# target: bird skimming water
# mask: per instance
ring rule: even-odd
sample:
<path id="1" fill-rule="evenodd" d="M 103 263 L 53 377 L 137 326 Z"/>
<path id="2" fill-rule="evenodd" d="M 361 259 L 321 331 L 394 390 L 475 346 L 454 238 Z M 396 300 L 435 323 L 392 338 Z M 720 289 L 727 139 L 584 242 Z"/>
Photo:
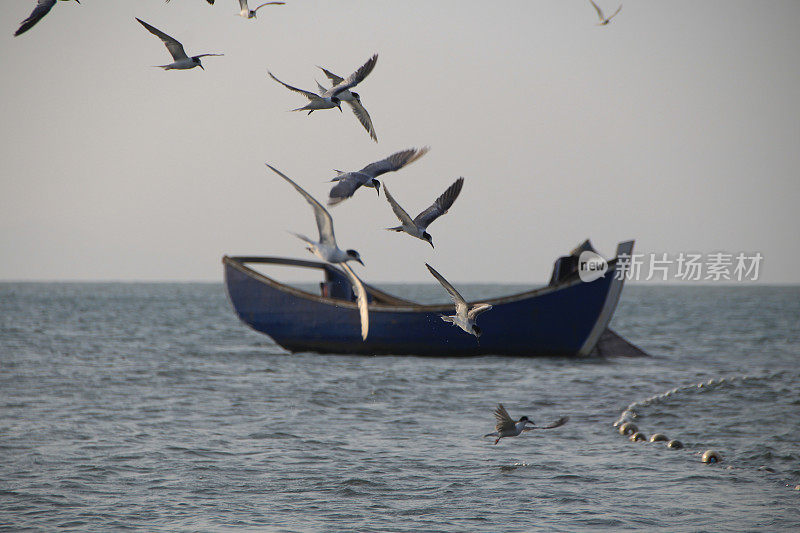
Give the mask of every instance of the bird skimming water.
<path id="1" fill-rule="evenodd" d="M 308 115 L 317 110 L 337 108 L 341 111 L 341 102 L 339 94 L 354 87 L 364 80 L 372 72 L 377 60 L 377 54 L 375 54 L 364 64 L 346 79 L 335 85 L 331 88 L 319 94 L 294 87 L 283 82 L 268 71 L 270 77 L 291 91 L 297 92 L 304 95 L 310 101 L 307 105 L 292 111 L 308 111 Z"/>
<path id="2" fill-rule="evenodd" d="M 414 237 L 428 242 L 433 248 L 432 237 L 427 231 L 427 227 L 442 215 L 446 214 L 460 193 L 463 184 L 464 178 L 460 177 L 443 193 L 437 199 L 432 205 L 420 213 L 413 220 L 408 214 L 394 199 L 391 195 L 388 189 L 384 185 L 384 190 L 387 200 L 390 204 L 394 213 L 401 222 L 400 226 L 385 229 L 397 232 L 404 232 Z"/>
<path id="3" fill-rule="evenodd" d="M 37 5 L 28 17 L 22 22 L 17 30 L 14 34 L 15 37 L 24 33 L 34 26 L 38 22 L 52 9 L 57 2 L 57 0 L 38 0 Z M 74 0 L 79 4 L 80 0 Z"/>
<path id="4" fill-rule="evenodd" d="M 174 61 L 170 64 L 166 65 L 158 65 L 158 67 L 165 69 L 190 69 L 198 66 L 204 70 L 200 58 L 207 56 L 220 56 L 224 54 L 202 54 L 195 56 L 189 57 L 186 53 L 182 44 L 177 40 L 138 18 L 135 19 L 144 26 L 149 31 L 161 39 L 172 56 Z"/>
<path id="5" fill-rule="evenodd" d="M 526 416 L 522 416 L 518 421 L 514 421 L 505 409 L 502 404 L 499 404 L 493 413 L 496 419 L 496 432 L 485 434 L 484 437 L 494 436 L 496 439 L 494 443 L 496 445 L 501 438 L 508 437 L 518 436 L 524 431 L 539 429 L 550 429 L 562 426 L 569 420 L 569 417 L 562 417 L 558 420 L 546 426 L 537 426 Z"/>
<path id="6" fill-rule="evenodd" d="M 432 267 L 426 263 L 426 266 L 431 273 L 449 293 L 454 301 L 456 314 L 452 316 L 439 316 L 443 321 L 451 323 L 456 326 L 478 338 L 482 335 L 482 329 L 475 324 L 476 319 L 479 314 L 492 309 L 492 305 L 488 304 L 477 304 L 470 308 L 468 304 L 458 291 L 442 276 Z"/>
<path id="7" fill-rule="evenodd" d="M 335 205 L 351 197 L 360 186 L 375 188 L 379 196 L 381 183 L 375 177 L 390 172 L 394 172 L 415 161 L 424 155 L 430 150 L 427 146 L 420 149 L 413 148 L 394 153 L 380 161 L 369 164 L 358 171 L 346 172 L 340 172 L 339 176 L 335 177 L 330 181 L 338 183 L 330 190 L 328 205 Z"/>

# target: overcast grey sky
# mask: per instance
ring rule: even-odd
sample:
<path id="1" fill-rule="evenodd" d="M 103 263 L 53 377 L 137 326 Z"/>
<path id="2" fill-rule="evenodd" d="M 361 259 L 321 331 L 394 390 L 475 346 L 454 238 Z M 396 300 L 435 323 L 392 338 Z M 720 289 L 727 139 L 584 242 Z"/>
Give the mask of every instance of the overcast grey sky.
<path id="1" fill-rule="evenodd" d="M 414 214 L 428 205 L 458 176 L 466 177 L 463 192 L 449 213 L 429 228 L 437 247 L 382 229 L 397 223 L 386 201 L 368 189 L 332 210 L 339 245 L 359 250 L 367 265 L 359 271 L 367 281 L 432 281 L 423 263 L 429 262 L 455 282 L 544 282 L 554 259 L 588 236 L 608 256 L 619 241 L 634 238 L 639 252 L 760 252 L 764 257 L 760 281 L 800 283 L 798 239 L 800 191 L 800 1 L 629 1 L 610 25 L 599 28 L 589 0 L 479 2 L 475 1 L 287 0 L 287 6 L 263 8 L 255 21 L 236 18 L 237 1 L 161 0 L 60 2 L 38 25 L 19 38 L 11 35 L 34 6 L 35 0 L 5 0 L 0 3 L 0 129 L 0 280 L 220 280 L 222 254 L 310 256 L 288 230 L 315 235 L 312 211 L 295 191 L 263 166 L 267 160 L 323 200 L 334 168 L 353 169 L 407 147 L 430 145 L 431 153 L 385 180 L 398 201 Z M 373 143 L 348 108 L 305 115 L 288 111 L 306 102 L 267 78 L 267 68 L 286 82 L 309 89 L 324 79 L 316 64 L 347 75 L 377 51 L 377 68 L 358 89 L 374 121 L 380 143 Z M 183 42 L 189 54 L 224 52 L 204 60 L 206 70 L 166 71 L 150 67 L 170 62 L 165 47 L 133 19 L 139 17 Z M 610 14 L 619 3 L 604 0 L 599 4 Z"/>

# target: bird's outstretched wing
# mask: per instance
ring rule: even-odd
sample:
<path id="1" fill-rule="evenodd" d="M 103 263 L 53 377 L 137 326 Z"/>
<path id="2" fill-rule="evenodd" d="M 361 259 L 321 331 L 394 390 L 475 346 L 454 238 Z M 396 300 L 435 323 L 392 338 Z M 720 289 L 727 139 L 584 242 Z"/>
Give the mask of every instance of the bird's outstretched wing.
<path id="1" fill-rule="evenodd" d="M 317 67 L 320 68 L 329 79 L 334 86 L 342 82 L 343 78 L 331 72 L 323 67 Z"/>
<path id="2" fill-rule="evenodd" d="M 413 148 L 404 150 L 394 153 L 387 157 L 381 160 L 370 164 L 361 169 L 361 172 L 372 177 L 376 177 L 385 173 L 396 171 L 412 163 L 420 158 L 429 151 L 429 147 L 418 148 Z"/>
<path id="3" fill-rule="evenodd" d="M 329 193 L 328 206 L 335 205 L 351 197 L 355 192 L 359 188 L 367 182 L 371 180 L 370 176 L 364 174 L 360 172 L 349 172 L 341 174 L 335 178 L 336 184 L 331 189 Z"/>
<path id="4" fill-rule="evenodd" d="M 359 100 L 350 100 L 348 102 L 355 115 L 364 128 L 367 130 L 371 138 L 376 142 L 378 141 L 376 133 L 370 116 L 366 109 L 363 106 Z"/>
<path id="5" fill-rule="evenodd" d="M 569 416 L 565 416 L 560 418 L 554 422 L 544 426 L 528 426 L 524 428 L 525 431 L 534 430 L 545 429 L 549 429 L 556 428 L 562 426 L 569 420 Z"/>
<path id="6" fill-rule="evenodd" d="M 491 309 L 492 309 L 492 305 L 488 304 L 480 304 L 472 307 L 467 314 L 467 319 L 474 319 L 480 314 Z"/>
<path id="7" fill-rule="evenodd" d="M 362 340 L 366 340 L 368 335 L 369 325 L 368 303 L 367 294 L 363 284 L 350 267 L 344 262 L 339 264 L 345 272 L 350 281 L 357 299 L 360 317 L 361 327 L 361 332 Z"/>
<path id="8" fill-rule="evenodd" d="M 56 4 L 56 0 L 38 0 L 37 4 L 29 16 L 22 22 L 17 30 L 14 34 L 15 37 L 20 35 L 26 32 L 44 17 L 52 8 Z"/>
<path id="9" fill-rule="evenodd" d="M 614 13 L 610 16 L 608 18 L 609 21 L 613 18 L 620 12 L 622 8 L 622 4 L 620 4 L 620 5 Z"/>
<path id="10" fill-rule="evenodd" d="M 426 266 L 433 276 L 435 277 L 451 296 L 454 302 L 457 314 L 466 314 L 467 310 L 467 303 L 458 291 L 440 274 L 432 267 L 426 263 Z M 500 404 L 499 407 L 503 408 Z"/>
<path id="11" fill-rule="evenodd" d="M 253 12 L 256 12 L 261 8 L 268 5 L 283 5 L 286 3 L 282 1 L 273 1 L 271 2 L 266 2 L 261 4 L 255 8 L 254 7 Z"/>
<path id="12" fill-rule="evenodd" d="M 172 56 L 175 61 L 178 61 L 182 59 L 189 59 L 181 43 L 172 37 L 154 27 L 138 18 L 135 19 L 140 23 L 150 32 L 161 39 Z"/>
<path id="13" fill-rule="evenodd" d="M 328 92 L 330 96 L 334 96 L 357 85 L 367 77 L 374 68 L 377 61 L 378 55 L 374 54 L 369 60 L 353 73 L 348 78 L 337 84 L 332 88 Z"/>
<path id="14" fill-rule="evenodd" d="M 319 232 L 320 243 L 336 246 L 333 226 L 332 218 L 326 209 L 315 199 L 307 192 L 290 178 L 267 163 L 268 167 L 292 185 L 306 200 L 313 208 Z"/>
<path id="15" fill-rule="evenodd" d="M 514 428 L 515 422 L 510 416 L 505 409 L 502 404 L 498 404 L 497 408 L 494 411 L 494 415 L 496 419 L 496 425 L 495 427 L 498 432 Z"/>
<path id="16" fill-rule="evenodd" d="M 594 1 L 595 0 L 589 0 L 592 5 L 596 11 L 600 20 L 604 22 L 605 18 L 604 15 L 601 9 Z"/>
<path id="17" fill-rule="evenodd" d="M 432 205 L 422 212 L 418 214 L 414 221 L 417 226 L 423 229 L 428 227 L 435 220 L 446 213 L 452 205 L 460 193 L 464 182 L 464 178 L 460 177 L 441 195 L 437 199 Z"/>
<path id="18" fill-rule="evenodd" d="M 270 72 L 268 71 L 269 76 L 276 81 L 288 89 L 299 93 L 304 95 L 310 100 L 314 100 L 319 98 L 320 96 L 310 91 L 303 90 L 287 84 L 276 77 Z"/>
<path id="19" fill-rule="evenodd" d="M 394 199 L 388 190 L 388 189 L 384 184 L 384 192 L 387 199 L 391 206 L 394 213 L 400 221 L 404 226 L 413 226 L 413 221 L 410 216 Z"/>

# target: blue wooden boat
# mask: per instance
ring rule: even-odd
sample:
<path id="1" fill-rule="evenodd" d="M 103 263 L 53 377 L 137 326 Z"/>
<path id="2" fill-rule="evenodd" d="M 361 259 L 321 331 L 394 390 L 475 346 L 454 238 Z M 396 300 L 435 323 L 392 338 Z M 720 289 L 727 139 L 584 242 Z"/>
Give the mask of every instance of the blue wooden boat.
<path id="1" fill-rule="evenodd" d="M 632 252 L 633 241 L 620 243 L 605 275 L 591 282 L 581 281 L 577 273 L 577 254 L 592 246 L 587 242 L 556 262 L 549 286 L 513 295 L 481 301 L 493 305 L 493 309 L 481 315 L 478 321 L 483 332 L 479 340 L 440 319 L 440 315 L 453 313 L 452 302 L 435 305 L 423 305 L 396 297 L 365 283 L 369 299 L 369 335 L 364 342 L 361 337 L 359 313 L 347 276 L 337 267 L 316 261 L 258 256 L 224 256 L 223 260 L 227 292 L 237 315 L 248 326 L 271 337 L 276 343 L 289 351 L 372 355 L 385 354 L 431 356 L 471 356 L 487 354 L 522 356 L 582 356 L 594 354 L 638 355 L 644 353 L 607 328 L 621 294 L 623 276 L 614 275 L 621 266 L 618 257 Z M 248 265 L 263 264 L 320 269 L 324 274 L 319 295 L 278 282 Z"/>

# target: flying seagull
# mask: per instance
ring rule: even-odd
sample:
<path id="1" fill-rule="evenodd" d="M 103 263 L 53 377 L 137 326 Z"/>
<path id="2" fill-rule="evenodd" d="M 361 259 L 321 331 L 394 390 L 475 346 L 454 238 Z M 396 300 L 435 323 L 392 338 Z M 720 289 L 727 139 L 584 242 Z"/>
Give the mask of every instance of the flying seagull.
<path id="1" fill-rule="evenodd" d="M 440 195 L 432 205 L 420 213 L 412 220 L 408 213 L 394 200 L 385 184 L 384 189 L 387 200 L 390 204 L 395 214 L 400 221 L 402 225 L 386 229 L 391 231 L 400 232 L 404 232 L 419 239 L 427 241 L 433 248 L 432 237 L 426 230 L 428 226 L 441 216 L 446 214 L 460 193 L 463 185 L 464 178 L 460 177 L 443 193 Z"/>
<path id="2" fill-rule="evenodd" d="M 427 146 L 419 149 L 414 148 L 397 152 L 380 161 L 369 164 L 358 171 L 346 172 L 336 171 L 340 174 L 330 181 L 338 183 L 331 190 L 329 194 L 328 205 L 335 205 L 351 197 L 360 186 L 375 188 L 379 196 L 381 183 L 375 178 L 385 173 L 397 171 L 420 158 L 430 150 Z"/>
<path id="3" fill-rule="evenodd" d="M 508 437 L 518 436 L 524 431 L 539 429 L 552 429 L 564 425 L 569 419 L 569 417 L 563 417 L 556 421 L 546 426 L 537 427 L 527 416 L 522 416 L 518 421 L 514 421 L 505 409 L 502 404 L 498 404 L 494 412 L 496 420 L 495 432 L 484 435 L 484 437 L 492 436 L 497 437 L 494 443 L 496 445 L 501 438 Z"/>
<path id="4" fill-rule="evenodd" d="M 304 235 L 298 234 L 293 234 L 307 243 L 309 251 L 321 259 L 329 263 L 344 263 L 351 260 L 364 264 L 358 252 L 351 249 L 342 251 L 337 245 L 334 233 L 332 217 L 322 205 L 300 186 L 287 176 L 267 163 L 268 167 L 292 185 L 306 200 L 311 206 L 314 211 L 319 235 L 319 241 L 314 241 Z"/>
<path id="5" fill-rule="evenodd" d="M 338 96 L 339 99 L 348 103 L 357 118 L 367 131 L 372 139 L 376 142 L 378 141 L 376 133 L 370 116 L 367 111 L 363 106 L 360 95 L 349 89 L 341 92 Z M 322 67 L 319 67 L 329 79 L 334 86 L 342 82 L 343 78 Z M 327 90 L 318 83 L 318 89 L 322 92 Z"/>
<path id="6" fill-rule="evenodd" d="M 477 338 L 481 337 L 482 332 L 475 322 L 478 315 L 491 309 L 493 305 L 487 304 L 476 304 L 470 308 L 468 304 L 457 290 L 442 276 L 432 267 L 426 263 L 426 266 L 431 273 L 450 295 L 454 301 L 456 314 L 452 316 L 439 316 L 443 321 L 451 323 L 455 326 L 459 327 L 466 332 L 473 335 Z"/>
<path id="7" fill-rule="evenodd" d="M 269 76 L 282 85 L 291 90 L 302 94 L 308 98 L 309 102 L 306 106 L 292 110 L 295 111 L 308 111 L 309 114 L 316 110 L 338 108 L 341 112 L 341 102 L 339 94 L 352 88 L 362 81 L 373 69 L 377 60 L 377 54 L 374 54 L 369 60 L 346 79 L 325 91 L 320 90 L 319 94 L 294 87 L 287 84 L 275 77 L 272 73 L 268 71 Z"/>
<path id="8" fill-rule="evenodd" d="M 263 3 L 252 10 L 249 9 L 248 4 L 248 0 L 239 0 L 240 10 L 239 16 L 249 19 L 256 18 L 257 12 L 262 7 L 269 5 L 283 5 L 286 3 L 282 1 L 275 1 L 267 2 Z"/>
<path id="9" fill-rule="evenodd" d="M 53 7 L 57 2 L 57 0 L 38 0 L 37 4 L 31 13 L 21 24 L 14 34 L 15 37 L 20 35 L 26 32 L 42 19 Z M 79 4 L 80 0 L 74 0 Z"/>
<path id="10" fill-rule="evenodd" d="M 369 324 L 366 291 L 362 283 L 346 262 L 352 260 L 364 264 L 358 252 L 350 249 L 343 251 L 337 246 L 334 234 L 332 217 L 322 205 L 300 186 L 287 176 L 267 163 L 269 168 L 288 182 L 302 195 L 311 206 L 314 211 L 318 229 L 320 242 L 316 242 L 301 234 L 293 234 L 308 244 L 308 250 L 321 259 L 329 263 L 336 263 L 343 269 L 349 279 L 357 298 L 357 302 L 360 315 L 362 340 L 367 339 Z"/>
<path id="11" fill-rule="evenodd" d="M 220 56 L 224 54 L 202 54 L 190 57 L 186 55 L 183 45 L 177 40 L 138 18 L 135 19 L 144 26 L 149 31 L 161 39 L 174 59 L 173 63 L 166 65 L 158 65 L 165 70 L 172 69 L 190 69 L 198 66 L 204 70 L 202 63 L 200 58 L 207 56 Z"/>
<path id="12" fill-rule="evenodd" d="M 603 12 L 599 6 L 593 0 L 589 0 L 594 8 L 597 12 L 600 21 L 597 25 L 606 25 L 610 23 L 611 19 L 615 17 L 620 11 L 622 7 L 622 3 L 613 14 L 607 18 L 604 16 Z"/>

